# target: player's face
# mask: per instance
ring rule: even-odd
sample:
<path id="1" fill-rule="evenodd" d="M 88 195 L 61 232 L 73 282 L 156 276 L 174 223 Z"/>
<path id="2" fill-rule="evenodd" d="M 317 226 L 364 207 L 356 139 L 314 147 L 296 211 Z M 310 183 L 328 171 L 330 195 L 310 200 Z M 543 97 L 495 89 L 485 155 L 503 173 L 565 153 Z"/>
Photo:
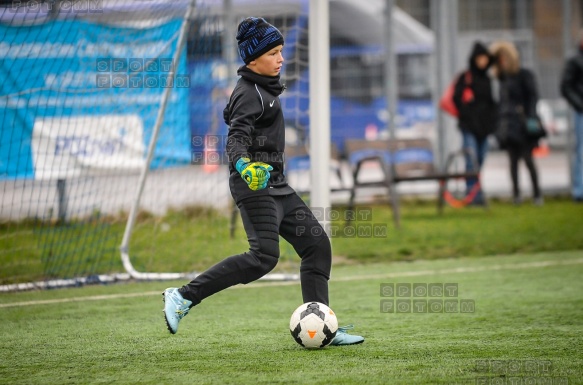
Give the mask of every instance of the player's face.
<path id="1" fill-rule="evenodd" d="M 248 65 L 248 67 L 255 72 L 261 75 L 268 76 L 275 76 L 279 75 L 284 61 L 282 54 L 283 44 L 275 47 L 258 58 L 252 61 Z"/>

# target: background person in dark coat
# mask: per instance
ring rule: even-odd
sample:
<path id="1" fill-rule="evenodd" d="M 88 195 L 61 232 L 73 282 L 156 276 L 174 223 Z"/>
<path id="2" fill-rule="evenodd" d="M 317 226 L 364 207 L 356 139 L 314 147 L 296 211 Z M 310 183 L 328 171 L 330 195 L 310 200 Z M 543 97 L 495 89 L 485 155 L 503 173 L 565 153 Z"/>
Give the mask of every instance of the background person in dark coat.
<path id="1" fill-rule="evenodd" d="M 466 155 L 466 171 L 471 172 L 476 166 L 480 170 L 485 160 L 488 145 L 487 136 L 494 132 L 496 126 L 497 106 L 493 98 L 491 80 L 487 72 L 491 64 L 492 59 L 487 48 L 481 42 L 476 42 L 469 58 L 469 68 L 460 75 L 456 83 L 453 98 L 454 103 L 459 111 L 458 126 L 462 133 L 463 147 L 466 151 L 473 152 L 473 156 Z M 469 193 L 477 181 L 475 177 L 466 179 L 467 193 Z M 485 204 L 481 189 L 473 200 L 472 204 Z M 479 163 L 474 166 L 474 158 Z"/>
<path id="2" fill-rule="evenodd" d="M 566 63 L 562 74 L 560 90 L 563 96 L 575 111 L 575 127 L 574 127 L 576 143 L 572 171 L 573 186 L 572 191 L 572 197 L 577 202 L 583 202 L 583 32 L 582 32 L 577 54 L 569 59 Z"/>
<path id="3" fill-rule="evenodd" d="M 499 122 L 496 135 L 501 147 L 506 149 L 509 155 L 510 163 L 510 170 L 513 187 L 514 204 L 521 204 L 521 199 L 518 175 L 518 161 L 523 159 L 529 171 L 532 183 L 534 204 L 543 205 L 543 200 L 539 185 L 537 170 L 531 153 L 538 143 L 538 139 L 527 135 L 527 125 L 536 124 L 536 107 L 538 100 L 537 86 L 532 72 L 521 67 L 518 52 L 513 44 L 509 42 L 495 42 L 491 48 L 491 52 L 495 59 L 494 66 L 494 72 L 500 82 L 500 93 Z"/>

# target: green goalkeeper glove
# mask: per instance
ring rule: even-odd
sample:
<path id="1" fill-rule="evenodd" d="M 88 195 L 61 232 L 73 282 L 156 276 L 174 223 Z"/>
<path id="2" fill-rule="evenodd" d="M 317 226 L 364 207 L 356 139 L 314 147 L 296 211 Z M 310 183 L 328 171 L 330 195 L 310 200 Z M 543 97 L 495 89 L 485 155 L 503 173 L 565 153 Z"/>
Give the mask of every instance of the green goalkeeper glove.
<path id="1" fill-rule="evenodd" d="M 260 162 L 250 162 L 249 158 L 242 157 L 237 162 L 235 167 L 247 184 L 251 190 L 260 190 L 266 188 L 270 175 L 269 171 L 273 170 L 272 166 L 266 163 Z"/>

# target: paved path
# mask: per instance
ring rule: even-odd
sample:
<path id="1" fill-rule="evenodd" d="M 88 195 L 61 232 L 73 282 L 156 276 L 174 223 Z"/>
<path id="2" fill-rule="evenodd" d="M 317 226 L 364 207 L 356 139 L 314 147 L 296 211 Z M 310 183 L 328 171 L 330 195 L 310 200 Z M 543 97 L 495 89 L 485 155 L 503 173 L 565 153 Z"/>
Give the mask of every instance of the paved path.
<path id="1" fill-rule="evenodd" d="M 156 214 L 164 214 L 168 209 L 195 205 L 210 206 L 227 210 L 232 200 L 228 190 L 227 169 L 223 166 L 212 172 L 205 171 L 201 166 L 191 166 L 178 169 L 169 169 L 151 173 L 141 203 L 141 208 Z M 69 216 L 86 217 L 95 213 L 106 214 L 117 214 L 121 211 L 129 211 L 136 192 L 138 175 L 122 175 L 124 176 L 81 178 L 66 182 L 69 198 L 67 211 Z M 55 181 L 12 180 L 0 182 L 0 219 L 19 219 L 27 217 L 56 218 L 58 207 Z M 569 179 L 569 169 L 565 152 L 552 151 L 548 156 L 536 159 L 540 177 L 541 186 L 544 194 L 568 193 Z M 483 184 L 488 197 L 509 197 L 511 193 L 508 158 L 505 152 L 490 152 L 488 156 L 483 171 Z M 398 188 L 402 195 L 433 196 L 437 191 L 437 183 L 427 182 L 401 183 Z M 302 172 L 289 175 L 292 185 L 297 188 L 309 188 L 309 172 Z M 524 199 L 531 196 L 531 188 L 528 172 L 522 163 L 519 173 Z M 358 200 L 367 201 L 377 195 L 383 196 L 387 192 L 383 189 L 373 190 L 367 189 L 358 194 Z M 362 174 L 363 179 L 372 179 L 380 177 L 380 170 L 374 166 L 365 168 Z M 333 203 L 343 204 L 348 200 L 348 193 L 341 192 L 332 195 Z M 350 170 L 345 163 L 342 167 L 346 185 L 350 187 Z M 340 186 L 338 179 L 333 176 L 332 186 Z"/>

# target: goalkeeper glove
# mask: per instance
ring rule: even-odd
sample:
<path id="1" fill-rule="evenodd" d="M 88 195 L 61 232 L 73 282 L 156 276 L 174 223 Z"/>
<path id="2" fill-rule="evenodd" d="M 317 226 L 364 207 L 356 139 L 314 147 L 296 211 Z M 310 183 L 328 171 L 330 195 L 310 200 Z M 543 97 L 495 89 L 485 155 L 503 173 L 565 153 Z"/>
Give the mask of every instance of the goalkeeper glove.
<path id="1" fill-rule="evenodd" d="M 237 162 L 235 167 L 247 184 L 251 190 L 260 190 L 266 188 L 270 175 L 269 171 L 273 170 L 272 166 L 266 163 L 260 162 L 250 162 L 249 158 L 242 157 Z"/>

